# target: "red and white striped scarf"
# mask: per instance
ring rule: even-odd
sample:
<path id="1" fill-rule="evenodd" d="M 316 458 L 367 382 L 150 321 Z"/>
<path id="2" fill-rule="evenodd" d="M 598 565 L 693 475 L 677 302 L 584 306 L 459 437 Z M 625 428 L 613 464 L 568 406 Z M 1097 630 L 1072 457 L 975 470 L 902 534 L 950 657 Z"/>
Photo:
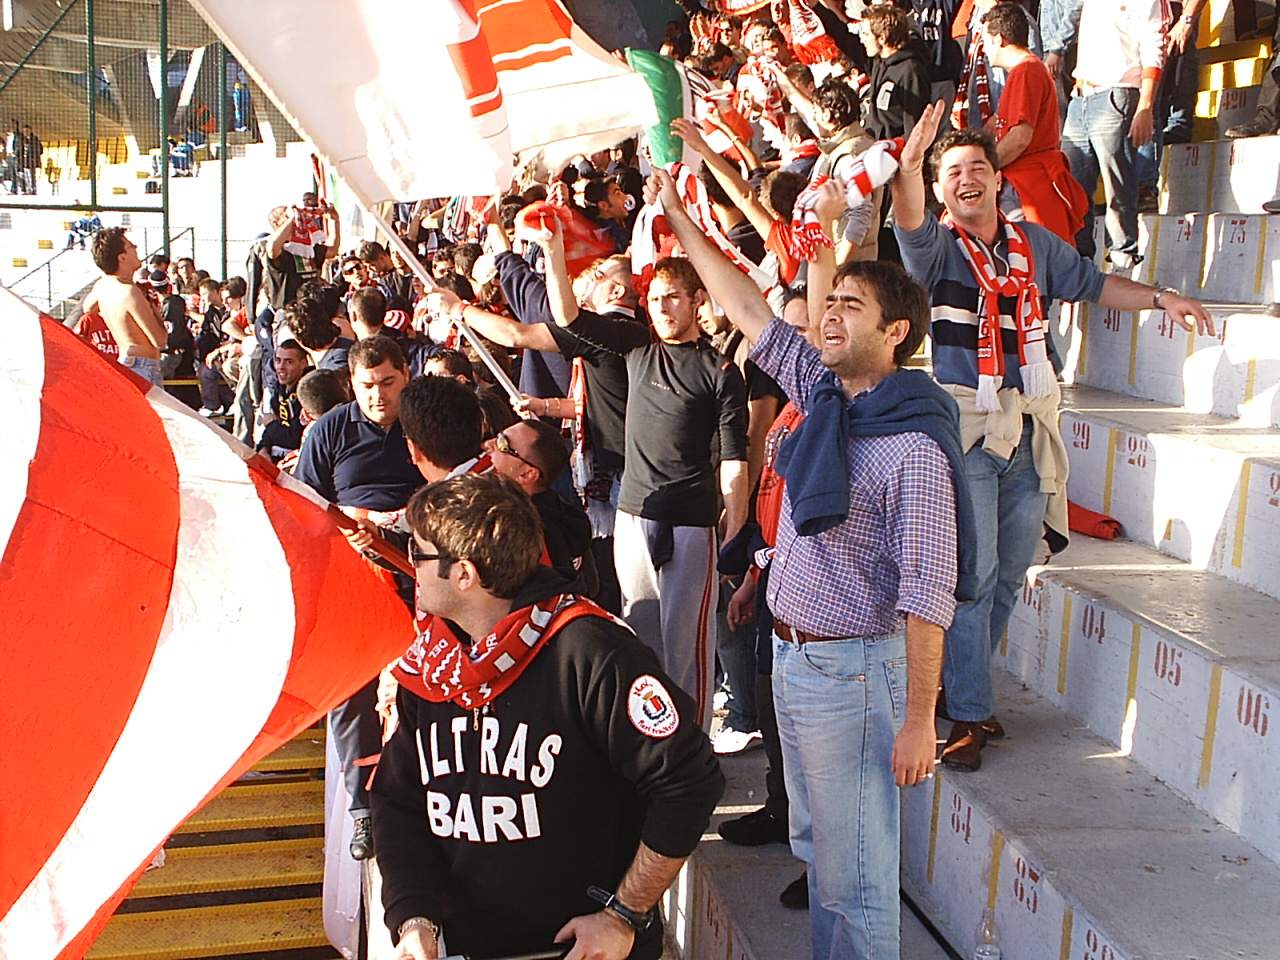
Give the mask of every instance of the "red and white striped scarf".
<path id="1" fill-rule="evenodd" d="M 1048 356 L 1046 325 L 1039 291 L 1035 279 L 1035 265 L 1032 247 L 1024 231 L 1001 214 L 998 224 L 1006 242 L 1008 274 L 1000 274 L 985 246 L 971 238 L 966 231 L 948 217 L 942 220 L 954 236 L 979 288 L 977 353 L 978 367 L 977 407 L 987 413 L 1001 410 L 998 395 L 1005 373 L 1005 360 L 1001 337 L 1000 297 L 1015 299 L 1014 320 L 1017 336 L 1022 392 L 1027 397 L 1051 396 L 1056 386 L 1056 375 Z"/>
<path id="2" fill-rule="evenodd" d="M 969 97 L 970 79 L 977 101 L 979 126 L 984 125 L 993 113 L 990 90 L 989 64 L 985 54 L 982 34 L 979 30 L 973 34 L 969 44 L 968 53 L 958 84 L 956 96 L 951 113 L 951 123 L 954 129 L 963 129 L 969 126 L 970 101 Z"/>
<path id="3" fill-rule="evenodd" d="M 871 197 L 875 189 L 888 182 L 898 169 L 900 155 L 905 142 L 902 137 L 891 140 L 877 141 L 848 165 L 844 176 L 833 170 L 845 189 L 847 206 L 853 208 Z M 797 197 L 793 210 L 789 248 L 792 255 L 798 259 L 813 260 L 819 246 L 831 247 L 832 243 L 816 213 L 817 198 L 821 188 L 831 178 L 827 174 L 814 179 Z"/>
<path id="4" fill-rule="evenodd" d="M 779 145 L 785 142 L 785 99 L 781 88 L 773 73 L 774 61 L 751 54 L 740 69 L 736 83 L 737 97 L 737 108 L 746 118 L 760 123 L 766 140 Z"/>
<path id="5" fill-rule="evenodd" d="M 774 20 L 783 31 L 793 52 L 800 61 L 806 64 L 822 62 L 836 62 L 840 55 L 839 50 L 810 6 L 800 0 L 773 0 L 771 11 Z"/>

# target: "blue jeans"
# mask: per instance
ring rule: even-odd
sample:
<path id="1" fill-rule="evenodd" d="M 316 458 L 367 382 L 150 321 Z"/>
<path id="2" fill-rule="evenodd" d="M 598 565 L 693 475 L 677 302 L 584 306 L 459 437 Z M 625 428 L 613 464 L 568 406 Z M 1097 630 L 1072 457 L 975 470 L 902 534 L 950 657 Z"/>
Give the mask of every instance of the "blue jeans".
<path id="1" fill-rule="evenodd" d="M 1008 623 L 1016 597 L 1042 536 L 1047 495 L 1041 491 L 1030 448 L 1031 424 L 1026 423 L 1017 449 L 1008 461 L 990 454 L 979 443 L 965 454 L 965 467 L 975 514 L 977 599 L 959 604 L 945 641 L 943 678 L 948 714 L 952 719 L 974 722 L 986 720 L 994 712 L 990 658 Z"/>
<path id="2" fill-rule="evenodd" d="M 726 584 L 721 587 L 722 608 L 717 614 L 717 654 L 722 671 L 727 681 L 728 696 L 725 726 L 741 732 L 751 732 L 759 729 L 755 700 L 756 666 L 756 632 L 754 623 L 744 625 L 733 631 L 726 621 L 726 609 L 734 588 Z"/>
<path id="3" fill-rule="evenodd" d="M 784 764 L 792 852 L 807 864 L 813 960 L 897 960 L 900 951 L 899 848 L 900 799 L 891 768 L 892 745 L 905 714 L 907 683 L 905 633 L 886 636 L 824 641 L 796 646 L 774 637 L 772 689 Z"/>
<path id="4" fill-rule="evenodd" d="M 1155 187 L 1158 181 L 1161 158 L 1166 144 L 1191 142 L 1192 122 L 1197 94 L 1199 60 L 1197 47 L 1198 27 L 1192 30 L 1183 53 L 1170 56 L 1166 61 L 1156 102 L 1153 136 L 1150 142 L 1137 149 L 1138 184 Z M 1174 8 L 1180 13 L 1181 6 Z"/>
<path id="5" fill-rule="evenodd" d="M 121 356 L 119 360 L 120 364 L 154 385 L 163 387 L 163 374 L 160 360 L 138 356 Z"/>
<path id="6" fill-rule="evenodd" d="M 1077 239 L 1077 247 L 1085 257 L 1093 256 L 1093 223 L 1092 198 L 1100 174 L 1106 201 L 1106 227 L 1111 250 L 1134 255 L 1138 245 L 1136 152 L 1128 136 L 1140 93 L 1136 88 L 1114 87 L 1083 97 L 1071 97 L 1062 136 L 1062 149 L 1067 158 L 1072 173 L 1090 198 L 1090 204 L 1083 228 Z"/>

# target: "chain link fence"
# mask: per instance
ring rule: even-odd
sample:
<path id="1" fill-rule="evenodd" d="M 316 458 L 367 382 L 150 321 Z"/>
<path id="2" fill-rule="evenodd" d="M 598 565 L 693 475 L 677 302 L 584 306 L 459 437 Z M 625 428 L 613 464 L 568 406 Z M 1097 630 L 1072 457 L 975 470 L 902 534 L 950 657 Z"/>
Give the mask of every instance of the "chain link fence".
<path id="1" fill-rule="evenodd" d="M 83 244 L 97 226 L 125 225 L 142 252 L 151 253 L 171 246 L 173 256 L 194 256 L 199 267 L 220 279 L 242 272 L 248 245 L 265 227 L 267 212 L 274 204 L 296 202 L 309 185 L 309 158 L 300 137 L 186 0 L 13 0 L 11 22 L 0 38 L 0 281 L 57 316 L 97 275 Z"/>

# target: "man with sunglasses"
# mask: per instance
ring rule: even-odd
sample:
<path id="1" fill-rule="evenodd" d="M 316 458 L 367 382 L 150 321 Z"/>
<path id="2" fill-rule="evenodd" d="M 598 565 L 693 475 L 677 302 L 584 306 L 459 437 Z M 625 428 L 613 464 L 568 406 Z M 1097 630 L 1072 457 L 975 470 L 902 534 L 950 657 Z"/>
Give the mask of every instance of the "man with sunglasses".
<path id="1" fill-rule="evenodd" d="M 435 483 L 416 493 L 407 510 L 420 607 L 428 616 L 424 631 L 397 664 L 397 722 L 387 742 L 373 791 L 375 847 L 382 876 L 384 919 L 406 960 L 431 960 L 443 956 L 441 936 L 450 953 L 479 956 L 516 955 L 573 939 L 569 960 L 659 960 L 663 937 L 655 906 L 704 832 L 725 783 L 689 699 L 661 670 L 654 655 L 618 620 L 578 596 L 557 572 L 539 564 L 540 538 L 536 510 L 514 484 L 499 477 L 466 475 Z"/>

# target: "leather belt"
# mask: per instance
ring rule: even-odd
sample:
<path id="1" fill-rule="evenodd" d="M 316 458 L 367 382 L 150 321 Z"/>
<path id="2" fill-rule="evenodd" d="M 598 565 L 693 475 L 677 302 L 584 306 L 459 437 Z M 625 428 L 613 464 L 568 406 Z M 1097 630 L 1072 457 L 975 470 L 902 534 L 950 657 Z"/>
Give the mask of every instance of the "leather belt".
<path id="1" fill-rule="evenodd" d="M 796 645 L 840 639 L 816 635 L 805 631 L 794 628 L 775 618 L 773 627 L 776 635 L 786 642 Z"/>

